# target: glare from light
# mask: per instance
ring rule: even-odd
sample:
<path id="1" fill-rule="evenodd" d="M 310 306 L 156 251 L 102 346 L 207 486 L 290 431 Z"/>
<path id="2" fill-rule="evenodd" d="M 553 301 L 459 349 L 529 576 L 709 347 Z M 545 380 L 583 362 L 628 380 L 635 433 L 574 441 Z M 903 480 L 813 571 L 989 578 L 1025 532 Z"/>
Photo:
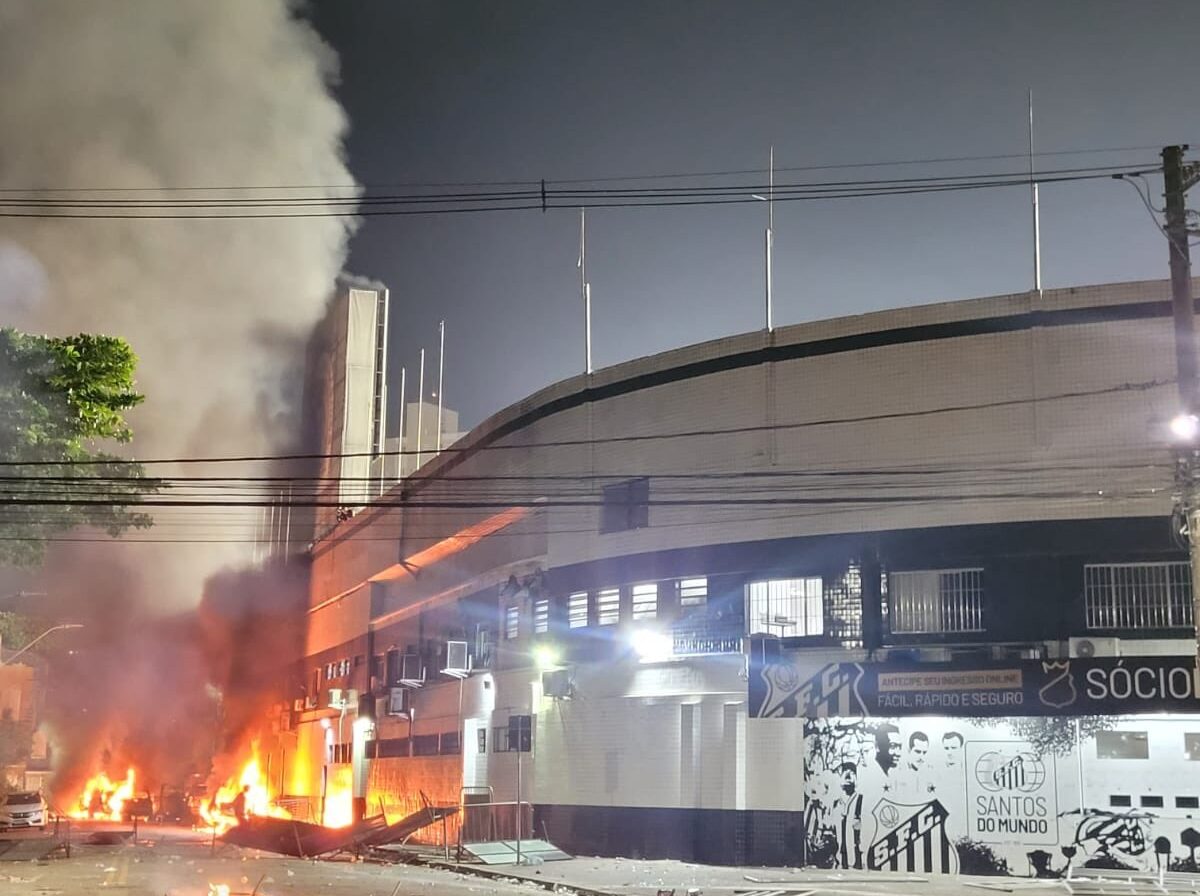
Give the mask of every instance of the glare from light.
<path id="1" fill-rule="evenodd" d="M 558 652 L 555 648 L 543 645 L 536 648 L 533 652 L 533 656 L 537 668 L 541 671 L 547 671 L 556 668 L 559 664 L 559 656 Z"/>
<path id="2" fill-rule="evenodd" d="M 670 658 L 673 653 L 673 642 L 671 637 L 661 632 L 648 629 L 635 630 L 631 636 L 631 643 L 635 652 L 643 662 L 659 662 Z"/>
<path id="3" fill-rule="evenodd" d="M 1173 418 L 1170 423 L 1170 429 L 1175 438 L 1182 441 L 1193 441 L 1200 431 L 1200 418 L 1193 414 L 1187 414 L 1181 413 Z"/>
<path id="4" fill-rule="evenodd" d="M 353 723 L 353 730 L 361 734 L 367 732 L 372 729 L 374 725 L 374 721 L 367 717 L 363 717 L 359 716 Z"/>
<path id="5" fill-rule="evenodd" d="M 323 729 L 328 730 L 331 728 L 331 722 L 329 718 L 324 717 L 320 719 L 320 724 Z"/>

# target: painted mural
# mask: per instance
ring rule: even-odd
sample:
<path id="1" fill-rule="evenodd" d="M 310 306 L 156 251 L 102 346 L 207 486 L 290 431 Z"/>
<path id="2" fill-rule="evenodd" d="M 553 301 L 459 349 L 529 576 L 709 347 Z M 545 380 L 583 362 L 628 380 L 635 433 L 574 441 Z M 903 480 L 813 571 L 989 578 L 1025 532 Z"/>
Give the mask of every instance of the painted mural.
<path id="1" fill-rule="evenodd" d="M 804 726 L 804 859 L 809 866 L 844 869 L 1060 877 L 1073 868 L 1197 871 L 1196 851 L 1200 846 L 1200 715 L 1162 712 L 1157 686 L 1171 699 L 1172 664 L 1155 661 L 1142 665 L 1047 663 L 1028 669 L 886 670 L 841 663 L 808 672 L 778 664 L 756 670 L 762 679 L 757 694 L 751 693 L 751 718 L 789 719 Z M 1123 699 L 1123 674 L 1128 673 L 1136 697 L 1141 667 L 1141 687 L 1149 705 L 1123 704 L 1129 714 L 1092 716 L 1084 735 L 1071 716 L 1054 715 L 1059 705 L 1112 700 L 1112 693 L 1100 694 L 1100 684 L 1115 680 L 1118 700 Z M 998 707 L 1023 707 L 1026 713 L 999 714 Z M 890 705 L 898 712 L 887 714 L 872 711 Z"/>
<path id="2" fill-rule="evenodd" d="M 1147 763 L 1146 759 L 1104 758 L 1104 747 L 1093 738 L 1083 739 L 1080 749 L 1058 756 L 1041 756 L 1029 742 L 1012 738 L 1011 729 L 1019 719 L 877 718 L 810 718 L 805 724 L 805 860 L 808 865 L 828 868 L 1060 877 L 1068 867 L 1141 870 L 1197 870 L 1195 852 L 1200 845 L 1200 813 L 1176 808 L 1194 806 L 1199 785 L 1185 750 L 1169 750 L 1174 743 L 1185 744 L 1188 727 L 1200 733 L 1200 719 L 1123 719 L 1105 737 L 1149 738 L 1151 750 L 1156 744 L 1164 762 L 1146 778 L 1130 763 Z"/>

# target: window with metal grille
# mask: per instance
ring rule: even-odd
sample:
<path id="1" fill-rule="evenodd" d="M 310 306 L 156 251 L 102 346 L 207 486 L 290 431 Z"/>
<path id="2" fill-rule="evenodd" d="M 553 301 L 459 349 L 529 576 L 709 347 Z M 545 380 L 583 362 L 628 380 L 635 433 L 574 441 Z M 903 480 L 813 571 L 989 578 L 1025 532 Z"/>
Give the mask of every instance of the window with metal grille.
<path id="1" fill-rule="evenodd" d="M 679 606 L 684 607 L 706 605 L 708 593 L 707 577 L 683 579 L 679 581 Z"/>
<path id="2" fill-rule="evenodd" d="M 983 569 L 954 569 L 890 572 L 888 584 L 891 631 L 896 634 L 914 634 L 980 632 L 984 630 L 983 613 Z"/>
<path id="3" fill-rule="evenodd" d="M 862 647 L 862 587 L 860 567 L 852 563 L 843 575 L 831 580 L 825 595 L 829 618 L 828 635 L 839 642 L 848 649 Z"/>
<path id="4" fill-rule="evenodd" d="M 600 590 L 597 594 L 597 620 L 599 625 L 609 625 L 618 623 L 620 618 L 620 592 L 618 588 Z"/>
<path id="5" fill-rule="evenodd" d="M 658 583 L 647 583 L 633 586 L 631 592 L 631 614 L 633 620 L 655 619 L 657 615 L 658 593 Z"/>
<path id="6" fill-rule="evenodd" d="M 823 634 L 824 626 L 823 585 L 820 576 L 749 583 L 747 590 L 747 612 L 748 634 L 762 633 L 785 637 L 817 636 Z"/>
<path id="7" fill-rule="evenodd" d="M 533 629 L 535 633 L 544 633 L 548 632 L 549 626 L 549 599 L 539 599 L 534 601 L 533 624 Z"/>
<path id="8" fill-rule="evenodd" d="M 520 613 L 518 605 L 507 606 L 505 617 L 505 638 L 508 640 L 516 639 L 519 635 L 519 621 Z"/>
<path id="9" fill-rule="evenodd" d="M 588 592 L 579 592 L 568 595 L 568 623 L 570 629 L 588 626 Z"/>
<path id="10" fill-rule="evenodd" d="M 1192 626 L 1193 614 L 1191 574 L 1188 562 L 1148 562 L 1117 564 L 1090 564 L 1084 566 L 1086 626 L 1093 629 L 1154 629 Z"/>
<path id="11" fill-rule="evenodd" d="M 600 533 L 611 533 L 648 527 L 649 491 L 649 478 L 641 477 L 603 487 L 600 528 Z"/>

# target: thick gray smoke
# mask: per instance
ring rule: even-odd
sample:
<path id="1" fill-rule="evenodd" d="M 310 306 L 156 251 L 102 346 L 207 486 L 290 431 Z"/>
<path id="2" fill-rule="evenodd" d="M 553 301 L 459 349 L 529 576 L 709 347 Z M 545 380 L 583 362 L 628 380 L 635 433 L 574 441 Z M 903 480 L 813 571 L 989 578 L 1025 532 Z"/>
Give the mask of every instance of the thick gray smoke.
<path id="1" fill-rule="evenodd" d="M 304 195 L 345 195 L 354 188 L 341 151 L 346 118 L 328 89 L 337 69 L 333 53 L 285 0 L 5 0 L 0 6 L 0 190 L 137 190 L 142 192 L 84 193 L 89 199 L 280 195 L 279 186 L 328 185 Z M 323 310 L 344 256 L 350 223 L 331 217 L 255 220 L 64 220 L 0 217 L 0 323 L 48 333 L 103 332 L 128 338 L 140 357 L 139 386 L 148 399 L 131 417 L 136 458 L 270 454 L 295 447 L 298 386 L 305 340 Z M 236 660 L 248 649 L 283 658 L 286 645 L 264 641 L 255 621 L 303 600 L 302 582 L 289 572 L 213 575 L 250 560 L 257 510 L 162 510 L 155 528 L 124 542 L 54 546 L 43 579 L 47 615 L 84 621 L 83 676 L 63 672 L 62 712 L 52 714 L 63 781 L 89 772 L 101 747 L 123 742 L 150 776 L 176 774 L 188 755 L 170 745 L 147 757 L 170 734 L 191 744 L 214 743 L 209 685 L 243 690 L 235 698 L 252 705 L 255 685 L 274 684 L 273 676 Z M 265 475 L 269 467 L 153 467 L 155 474 Z M 227 694 L 223 707 L 240 707 L 229 736 L 238 736 L 253 714 Z M 191 194 L 159 190 L 185 187 L 231 189 Z M 269 631 L 299 633 L 276 619 Z M 133 543 L 140 538 L 178 540 L 183 543 Z"/>
<path id="2" fill-rule="evenodd" d="M 105 0 L 10 0 L 0 5 L 0 136 L 0 189 L 263 187 L 310 185 L 353 185 L 341 151 L 346 118 L 328 89 L 337 67 L 333 53 L 285 0 Z M 57 220 L 0 217 L 0 314 L 17 327 L 55 333 L 98 331 L 126 337 L 140 356 L 139 383 L 148 400 L 133 414 L 134 452 L 140 458 L 270 453 L 292 445 L 298 362 L 306 332 L 321 313 L 343 258 L 349 224 L 339 217 L 274 220 Z M 231 511 L 224 513 L 166 513 L 151 538 L 203 536 L 210 544 L 115 548 L 118 557 L 136 563 L 143 579 L 152 580 L 155 599 L 177 608 L 199 600 L 204 575 L 247 556 L 256 513 Z M 141 192 L 87 195 L 132 198 L 231 195 Z M 235 192 L 237 196 L 280 195 L 280 190 Z M 224 534 L 243 539 L 243 544 L 215 544 Z"/>

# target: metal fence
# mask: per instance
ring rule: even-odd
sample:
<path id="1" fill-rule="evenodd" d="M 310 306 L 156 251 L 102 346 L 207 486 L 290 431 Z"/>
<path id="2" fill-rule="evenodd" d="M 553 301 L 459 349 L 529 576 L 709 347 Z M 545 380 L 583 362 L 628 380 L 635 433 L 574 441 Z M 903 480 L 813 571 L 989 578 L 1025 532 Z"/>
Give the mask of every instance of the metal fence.
<path id="1" fill-rule="evenodd" d="M 924 634 L 978 632 L 984 631 L 984 605 L 983 570 L 976 568 L 890 572 L 888 583 L 891 632 L 895 634 Z"/>
<path id="2" fill-rule="evenodd" d="M 1117 564 L 1091 564 L 1084 567 L 1086 622 L 1089 629 L 1160 629 L 1193 626 L 1192 586 L 1190 567 L 1187 562 L 1144 562 Z"/>

